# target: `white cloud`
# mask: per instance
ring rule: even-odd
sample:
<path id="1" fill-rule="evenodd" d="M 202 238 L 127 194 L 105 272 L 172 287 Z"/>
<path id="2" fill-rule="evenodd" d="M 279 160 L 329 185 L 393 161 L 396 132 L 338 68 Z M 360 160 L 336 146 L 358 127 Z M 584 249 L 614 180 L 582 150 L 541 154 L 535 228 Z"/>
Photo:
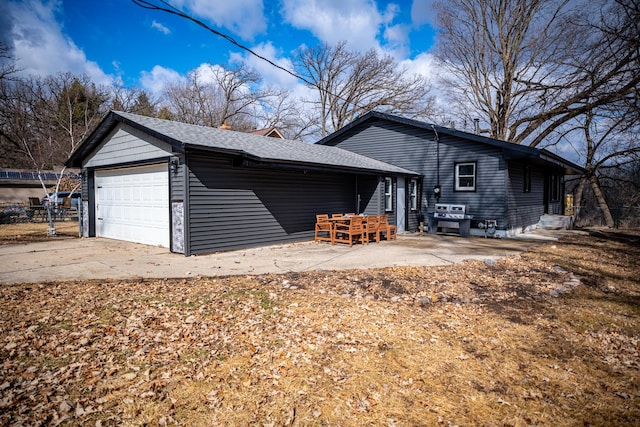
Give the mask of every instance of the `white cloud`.
<path id="1" fill-rule="evenodd" d="M 387 27 L 384 33 L 384 38 L 388 44 L 387 49 L 392 51 L 392 53 L 396 58 L 400 57 L 401 58 L 406 56 L 410 42 L 409 38 L 410 26 L 405 24 L 399 24 Z"/>
<path id="2" fill-rule="evenodd" d="M 230 62 L 244 62 L 252 69 L 258 72 L 261 76 L 265 84 L 290 89 L 300 82 L 299 80 L 290 74 L 249 53 L 244 54 L 234 53 L 230 57 Z M 253 47 L 252 50 L 259 55 L 288 70 L 293 71 L 293 65 L 290 59 L 277 56 L 278 52 L 274 46 L 270 43 L 263 43 Z"/>
<path id="3" fill-rule="evenodd" d="M 437 13 L 433 6 L 434 0 L 414 0 L 412 5 L 411 12 L 412 23 L 416 28 L 421 26 L 427 24 L 436 29 L 436 17 Z"/>
<path id="4" fill-rule="evenodd" d="M 441 68 L 437 66 L 436 59 L 430 53 L 421 53 L 413 59 L 407 59 L 400 61 L 400 65 L 405 67 L 410 74 L 418 74 L 423 76 L 430 80 L 433 80 L 439 76 L 441 71 Z"/>
<path id="5" fill-rule="evenodd" d="M 435 97 L 435 105 L 443 111 L 450 112 L 451 108 L 449 96 L 449 90 L 438 84 L 440 79 L 446 71 L 443 67 L 439 66 L 437 61 L 433 55 L 429 53 L 422 53 L 411 59 L 407 59 L 400 61 L 400 65 L 406 68 L 408 74 L 412 75 L 416 74 L 425 77 L 431 86 L 430 94 Z"/>
<path id="6" fill-rule="evenodd" d="M 167 27 L 160 23 L 154 20 L 153 19 L 151 26 L 152 28 L 156 29 L 166 35 L 167 35 L 171 34 L 171 30 Z"/>
<path id="7" fill-rule="evenodd" d="M 190 72 L 194 72 L 197 74 L 199 83 L 204 85 L 214 83 L 216 82 L 216 74 L 224 70 L 221 66 L 217 65 L 213 65 L 208 63 L 201 64 L 195 69 Z"/>
<path id="8" fill-rule="evenodd" d="M 233 32 L 232 37 L 239 36 L 244 39 L 252 40 L 256 35 L 263 33 L 267 27 L 266 20 L 264 16 L 264 7 L 263 0 L 175 0 L 170 3 L 180 9 L 186 8 L 186 11 L 194 13 L 198 18 L 207 20 L 219 27 L 225 28 Z"/>
<path id="9" fill-rule="evenodd" d="M 141 73 L 140 83 L 143 88 L 155 95 L 160 95 L 166 84 L 169 83 L 178 82 L 184 79 L 177 71 L 157 65 L 149 72 L 145 71 Z"/>
<path id="10" fill-rule="evenodd" d="M 294 99 L 310 99 L 315 96 L 315 92 L 307 87 L 301 80 L 283 70 L 277 68 L 265 61 L 253 55 L 235 53 L 230 56 L 230 62 L 243 62 L 252 69 L 258 72 L 262 78 L 262 87 L 271 87 L 284 89 L 289 91 Z M 253 51 L 287 70 L 294 71 L 293 65 L 290 59 L 282 57 L 271 43 L 264 43 L 259 45 L 252 47 Z"/>
<path id="11" fill-rule="evenodd" d="M 55 18 L 55 14 L 63 4 L 60 0 L 45 3 L 35 0 L 27 0 L 19 3 L 10 2 L 5 5 L 7 13 L 11 15 L 11 29 L 4 33 L 2 38 L 8 38 L 9 46 L 13 48 L 13 53 L 17 61 L 17 67 L 21 69 L 21 73 L 43 76 L 64 72 L 71 72 L 75 74 L 85 74 L 93 81 L 98 84 L 111 84 L 115 77 L 105 74 L 96 62 L 88 60 L 84 52 L 69 38 L 63 34 L 61 27 Z"/>
<path id="12" fill-rule="evenodd" d="M 334 45 L 346 39 L 350 48 L 364 51 L 374 48 L 379 48 L 378 36 L 385 26 L 391 24 L 398 11 L 397 6 L 389 5 L 385 11 L 380 12 L 375 2 L 364 0 L 328 0 L 324 1 L 314 0 L 283 0 L 283 16 L 287 22 L 299 29 L 305 29 L 310 31 L 323 42 Z"/>

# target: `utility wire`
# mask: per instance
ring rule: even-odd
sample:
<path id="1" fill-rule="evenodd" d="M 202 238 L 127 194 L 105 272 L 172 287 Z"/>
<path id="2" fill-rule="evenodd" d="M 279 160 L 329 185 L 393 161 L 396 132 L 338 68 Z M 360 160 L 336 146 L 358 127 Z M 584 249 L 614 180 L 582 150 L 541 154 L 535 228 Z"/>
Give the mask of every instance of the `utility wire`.
<path id="1" fill-rule="evenodd" d="M 217 36 L 221 37 L 241 49 L 298 79 L 308 85 L 316 88 L 320 91 L 325 93 L 355 107 L 361 109 L 365 107 L 357 103 L 338 94 L 335 94 L 326 89 L 322 88 L 305 77 L 278 64 L 238 42 L 230 36 L 214 29 L 203 22 L 191 16 L 171 5 L 165 0 L 156 0 L 164 6 L 160 6 L 149 0 L 130 0 L 136 5 L 145 9 L 161 11 L 184 18 L 192 22 Z"/>
<path id="2" fill-rule="evenodd" d="M 223 38 L 239 48 L 246 51 L 260 59 L 298 79 L 311 86 L 317 86 L 305 77 L 277 64 L 271 60 L 257 53 L 251 49 L 243 45 L 230 36 L 220 32 L 212 28 L 203 22 L 181 11 L 164 0 L 156 0 L 165 6 L 164 7 L 147 0 L 132 0 L 133 3 L 140 7 L 151 10 L 161 11 L 181 17 L 190 21 L 207 30 L 215 35 Z M 332 95 L 341 99 L 339 95 L 330 94 Z M 344 101 L 349 102 L 349 101 L 342 99 Z"/>

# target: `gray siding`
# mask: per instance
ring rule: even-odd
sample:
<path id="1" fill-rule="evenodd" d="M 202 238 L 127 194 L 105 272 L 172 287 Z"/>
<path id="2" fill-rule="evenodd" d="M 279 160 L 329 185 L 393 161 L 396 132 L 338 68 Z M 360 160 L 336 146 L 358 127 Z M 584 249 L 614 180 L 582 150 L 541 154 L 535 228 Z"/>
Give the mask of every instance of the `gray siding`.
<path id="1" fill-rule="evenodd" d="M 201 156 L 190 154 L 187 160 L 189 168 L 188 221 L 187 230 L 191 255 L 302 240 L 312 239 L 316 214 L 354 211 L 356 202 L 356 176 L 315 172 L 243 167 L 234 167 L 232 158 L 220 156 Z"/>
<path id="2" fill-rule="evenodd" d="M 530 192 L 524 192 L 525 170 L 527 165 L 523 163 L 511 162 L 509 165 L 509 183 L 507 197 L 507 209 L 508 213 L 507 224 L 507 228 L 520 232 L 527 227 L 537 223 L 544 212 L 545 182 L 543 170 L 529 164 L 531 180 Z"/>
<path id="3" fill-rule="evenodd" d="M 170 200 L 174 202 L 179 201 L 184 201 L 186 197 L 186 187 L 185 174 L 187 170 L 184 159 L 184 156 L 177 157 L 179 163 L 179 167 L 175 173 L 170 173 L 170 185 L 171 187 Z"/>
<path id="4" fill-rule="evenodd" d="M 373 177 L 366 180 L 361 179 L 358 183 L 358 194 L 360 194 L 360 201 L 359 212 L 368 215 L 378 215 L 384 213 L 384 181 L 378 177 Z"/>
<path id="5" fill-rule="evenodd" d="M 109 134 L 95 151 L 83 161 L 83 167 L 97 167 L 150 160 L 165 157 L 171 154 L 171 149 L 169 145 L 155 138 L 124 124 L 120 124 Z"/>
<path id="6" fill-rule="evenodd" d="M 476 219 L 496 219 L 502 227 L 506 224 L 505 211 L 505 184 L 507 177 L 507 166 L 500 149 L 489 145 L 472 143 L 463 139 L 440 134 L 440 145 L 438 150 L 434 132 L 401 124 L 379 120 L 368 122 L 366 126 L 355 128 L 336 139 L 332 144 L 386 162 L 421 173 L 423 177 L 420 206 L 428 212 L 432 212 L 435 201 L 432 190 L 437 181 L 438 152 L 439 150 L 439 174 L 442 193 L 439 203 L 466 204 Z M 456 162 L 474 161 L 477 165 L 476 192 L 454 192 L 454 170 Z M 418 226 L 417 213 L 409 211 L 407 206 L 407 230 L 416 230 Z M 395 205 L 393 215 L 398 211 Z"/>

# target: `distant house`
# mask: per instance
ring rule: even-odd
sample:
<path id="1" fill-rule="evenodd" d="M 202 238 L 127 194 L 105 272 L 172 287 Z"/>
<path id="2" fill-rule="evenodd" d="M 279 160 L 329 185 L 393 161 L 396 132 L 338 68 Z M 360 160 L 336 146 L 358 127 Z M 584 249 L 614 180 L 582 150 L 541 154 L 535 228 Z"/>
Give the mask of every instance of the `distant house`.
<path id="1" fill-rule="evenodd" d="M 384 191 L 385 178 L 391 177 L 398 182 L 420 178 L 413 171 L 338 148 L 193 125 L 119 112 L 110 112 L 90 136 L 80 144 L 66 164 L 82 169 L 83 235 L 104 237 L 168 247 L 171 251 L 188 255 L 312 239 L 316 214 L 353 212 L 363 205 L 372 213 L 375 205 L 382 213 L 388 196 Z"/>
<path id="2" fill-rule="evenodd" d="M 285 139 L 283 135 L 279 132 L 277 128 L 273 127 L 262 129 L 261 129 L 250 132 L 251 134 L 269 137 L 279 138 L 281 139 Z"/>
<path id="3" fill-rule="evenodd" d="M 435 202 L 466 205 L 474 218 L 471 224 L 473 234 L 484 234 L 478 227 L 489 220 L 496 221 L 499 233 L 505 236 L 521 232 L 536 225 L 543 214 L 564 214 L 564 176 L 581 173 L 582 168 L 546 150 L 519 145 L 439 126 L 372 111 L 321 140 L 320 145 L 337 147 L 420 173 L 420 177 L 386 176 L 389 202 L 385 209 L 400 230 L 417 230 L 420 216 L 432 213 Z M 361 207 L 364 213 L 374 213 L 378 207 L 368 205 Z M 441 196 L 436 200 L 434 190 L 438 186 Z"/>

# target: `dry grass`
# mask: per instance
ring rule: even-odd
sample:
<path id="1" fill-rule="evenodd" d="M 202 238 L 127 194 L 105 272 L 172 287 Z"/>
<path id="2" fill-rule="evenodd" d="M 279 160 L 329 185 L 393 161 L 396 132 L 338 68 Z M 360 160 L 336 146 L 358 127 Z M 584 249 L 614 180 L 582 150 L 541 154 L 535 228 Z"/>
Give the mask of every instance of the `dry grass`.
<path id="1" fill-rule="evenodd" d="M 79 233 L 79 226 L 77 221 L 69 220 L 65 221 L 55 222 L 56 236 L 52 237 L 48 236 L 49 222 L 29 222 L 9 224 L 0 224 L 0 245 L 11 244 L 16 244 L 30 242 L 36 242 L 63 238 L 78 237 Z"/>
<path id="2" fill-rule="evenodd" d="M 578 234 L 553 244 L 544 244 L 518 258 L 503 259 L 495 265 L 473 262 L 439 268 L 399 268 L 182 280 L 96 281 L 0 287 L 0 424 L 132 425 L 333 425 L 337 426 L 420 425 L 638 425 L 640 421 L 639 350 L 640 280 L 636 263 L 640 256 L 640 233 L 627 231 Z M 555 298 L 549 294 L 569 280 L 571 271 L 581 278 L 582 284 Z"/>

